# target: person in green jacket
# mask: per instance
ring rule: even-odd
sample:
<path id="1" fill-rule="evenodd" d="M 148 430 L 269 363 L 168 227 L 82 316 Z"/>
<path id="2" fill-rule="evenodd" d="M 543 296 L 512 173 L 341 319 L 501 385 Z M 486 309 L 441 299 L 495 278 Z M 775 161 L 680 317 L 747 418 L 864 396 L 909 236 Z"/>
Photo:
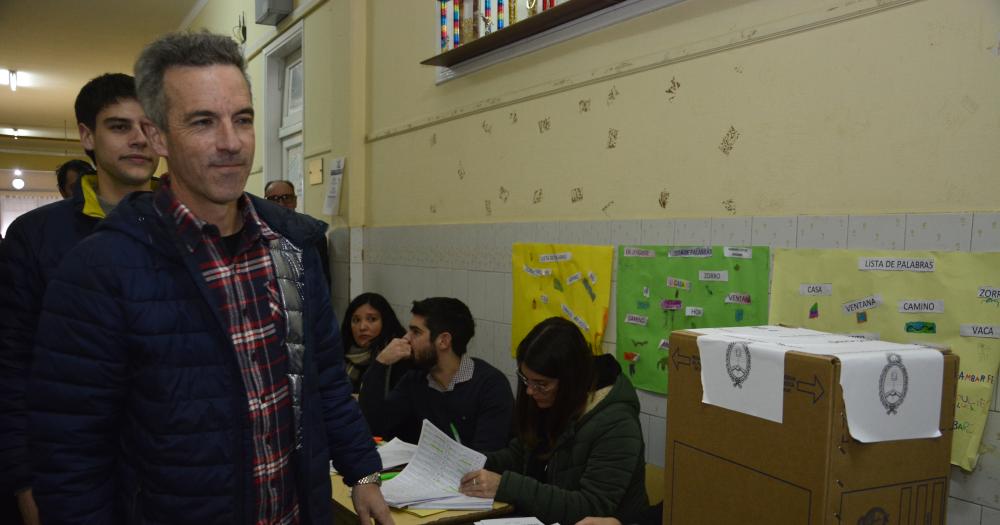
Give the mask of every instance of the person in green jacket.
<path id="1" fill-rule="evenodd" d="M 538 517 L 542 522 L 572 524 L 588 516 L 614 517 L 625 523 L 635 523 L 649 507 L 645 486 L 644 444 L 639 419 L 639 402 L 634 389 L 611 355 L 594 357 L 584 337 L 575 324 L 554 316 L 536 325 L 518 346 L 516 357 L 520 382 L 515 403 L 514 438 L 505 449 L 488 454 L 485 469 L 470 472 L 463 477 L 460 490 L 464 495 L 490 498 L 513 505 L 517 513 Z"/>

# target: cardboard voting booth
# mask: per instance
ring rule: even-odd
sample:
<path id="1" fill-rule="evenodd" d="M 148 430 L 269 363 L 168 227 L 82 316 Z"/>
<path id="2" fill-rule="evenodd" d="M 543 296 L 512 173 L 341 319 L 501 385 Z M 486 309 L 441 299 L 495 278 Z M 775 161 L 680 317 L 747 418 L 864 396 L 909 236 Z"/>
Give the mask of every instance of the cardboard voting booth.
<path id="1" fill-rule="evenodd" d="M 814 331 L 779 327 L 742 327 L 738 328 L 672 332 L 670 343 L 671 352 L 663 523 L 670 525 L 751 524 L 945 524 L 958 358 L 946 350 L 857 339 Z M 754 391 L 761 379 L 767 383 L 761 391 Z M 727 400 L 725 389 L 736 393 Z"/>

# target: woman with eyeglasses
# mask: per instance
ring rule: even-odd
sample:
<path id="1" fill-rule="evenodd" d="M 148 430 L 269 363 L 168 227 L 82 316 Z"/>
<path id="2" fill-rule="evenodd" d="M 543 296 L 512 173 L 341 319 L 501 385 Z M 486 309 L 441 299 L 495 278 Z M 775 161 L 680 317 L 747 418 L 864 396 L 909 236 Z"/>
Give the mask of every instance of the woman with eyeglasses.
<path id="1" fill-rule="evenodd" d="M 644 444 L 639 419 L 639 402 L 634 389 L 611 355 L 593 356 L 586 340 L 574 323 L 554 316 L 535 326 L 518 346 L 516 358 L 519 382 L 515 405 L 514 437 L 506 449 L 487 454 L 486 468 L 463 476 L 460 491 L 468 496 L 485 497 L 512 504 L 519 514 L 534 516 L 546 523 L 572 524 L 588 516 L 614 517 L 625 523 L 636 522 L 649 507 L 645 486 Z"/>
<path id="2" fill-rule="evenodd" d="M 344 339 L 345 359 L 345 368 L 353 386 L 354 393 L 358 393 L 362 378 L 369 365 L 393 338 L 402 337 L 406 332 L 387 300 L 382 295 L 375 293 L 362 293 L 353 299 L 347 309 L 341 328 L 341 334 Z M 386 366 L 387 379 L 385 383 L 388 389 L 393 388 L 401 377 L 412 368 L 409 359 Z"/>

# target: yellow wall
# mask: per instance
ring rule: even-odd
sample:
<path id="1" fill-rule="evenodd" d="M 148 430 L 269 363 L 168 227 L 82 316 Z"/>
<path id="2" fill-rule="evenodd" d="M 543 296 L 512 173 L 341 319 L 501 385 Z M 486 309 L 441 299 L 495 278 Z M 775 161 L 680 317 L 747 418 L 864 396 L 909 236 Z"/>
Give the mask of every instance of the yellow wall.
<path id="1" fill-rule="evenodd" d="M 425 3 L 388 0 L 301 0 L 298 14 L 276 28 L 248 24 L 249 71 L 260 102 L 264 76 L 262 48 L 290 25 L 304 19 L 305 97 L 305 162 L 322 157 L 326 173 L 334 157 L 348 157 L 341 213 L 354 226 L 569 219 L 929 212 L 996 210 L 993 170 L 1000 160 L 995 138 L 1000 119 L 1000 101 L 991 91 L 1000 79 L 995 27 L 1000 27 L 1000 6 L 989 0 L 813 0 L 752 0 L 688 1 L 435 86 L 435 69 L 418 63 L 435 52 L 436 12 Z M 191 25 L 229 34 L 240 10 L 252 20 L 251 0 L 213 0 Z M 322 186 L 308 186 L 305 211 L 321 217 L 327 173 Z M 263 192 L 262 146 L 258 145 L 249 191 Z M 732 150 L 721 148 L 732 128 Z M 570 198 L 578 187 L 583 200 Z"/>
<path id="2" fill-rule="evenodd" d="M 683 3 L 435 87 L 434 68 L 417 64 L 434 52 L 435 11 L 423 2 L 374 1 L 371 16 L 371 107 L 368 226 L 528 220 L 965 211 L 998 209 L 995 188 L 1000 155 L 996 140 L 1000 116 L 1000 62 L 996 41 L 1000 7 L 991 0 L 856 1 L 740 0 Z M 819 14 L 829 22 L 851 10 L 857 17 L 743 46 L 742 41 L 811 23 Z M 719 148 L 731 127 L 739 133 L 728 155 Z M 699 51 L 721 46 L 729 48 L 697 57 Z M 571 203 L 572 189 L 580 189 L 584 199 Z M 660 192 L 670 192 L 667 207 L 660 207 Z M 673 81 L 680 83 L 672 100 L 667 92 Z M 617 133 L 615 148 L 607 147 L 612 129 Z M 542 202 L 532 203 L 535 190 L 542 190 Z M 485 108 L 453 119 L 478 104 Z M 900 6 L 878 11 L 879 6 L 896 3 Z M 589 101 L 589 111 L 581 111 L 581 101 Z M 550 129 L 539 132 L 545 118 Z"/>
<path id="3" fill-rule="evenodd" d="M 281 22 L 277 28 L 257 25 L 253 22 L 254 2 L 250 0 L 212 0 L 191 24 L 192 29 L 204 29 L 229 35 L 240 11 L 246 13 L 248 27 L 247 36 L 248 71 L 255 94 L 255 109 L 258 115 L 256 132 L 258 139 L 251 177 L 247 185 L 247 191 L 262 195 L 264 183 L 264 122 L 263 91 L 265 84 L 265 59 L 262 50 L 276 37 L 299 21 L 303 22 L 303 57 L 305 73 L 304 91 L 306 112 L 303 121 L 304 166 L 314 159 L 322 159 L 324 170 L 323 185 L 309 185 L 307 176 L 306 199 L 302 202 L 305 213 L 326 219 L 322 214 L 326 194 L 327 174 L 334 158 L 346 156 L 350 142 L 348 121 L 350 110 L 348 98 L 350 77 L 348 73 L 351 30 L 349 20 L 350 0 L 328 0 L 298 1 L 293 4 L 299 11 Z M 349 209 L 346 199 L 342 199 L 340 215 L 346 217 Z"/>
<path id="4" fill-rule="evenodd" d="M 329 172 L 334 158 L 346 156 L 348 143 L 348 72 L 350 30 L 348 14 L 350 0 L 342 1 L 328 1 L 305 18 L 304 27 L 303 57 L 305 68 L 305 95 L 304 133 L 304 162 L 307 167 L 310 160 L 322 159 L 324 171 L 323 185 L 309 185 L 307 176 L 306 200 L 303 205 L 306 213 L 322 218 Z M 342 200 L 341 216 L 347 216 L 347 200 Z"/>

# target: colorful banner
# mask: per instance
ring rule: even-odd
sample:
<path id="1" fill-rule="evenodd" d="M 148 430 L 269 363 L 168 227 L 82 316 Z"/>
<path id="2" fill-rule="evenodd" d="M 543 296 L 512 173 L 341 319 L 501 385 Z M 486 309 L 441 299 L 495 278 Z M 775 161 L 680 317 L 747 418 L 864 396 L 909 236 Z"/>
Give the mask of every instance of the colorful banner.
<path id="1" fill-rule="evenodd" d="M 1000 253 L 918 252 L 837 250 L 783 250 L 776 250 L 771 302 L 770 322 L 903 343 L 914 343 L 950 349 L 960 357 L 952 451 L 952 463 L 971 472 L 978 460 L 978 451 L 991 402 L 995 378 L 1000 360 Z"/>
<path id="2" fill-rule="evenodd" d="M 596 355 L 601 354 L 610 300 L 613 248 L 609 246 L 515 243 L 512 251 L 513 297 L 512 340 L 512 355 L 516 356 L 516 350 L 521 341 L 536 324 L 550 317 L 563 317 L 577 323 Z"/>
<path id="3" fill-rule="evenodd" d="M 616 303 L 617 358 L 636 388 L 666 394 L 669 368 L 669 335 L 671 331 L 692 328 L 763 325 L 767 319 L 768 279 L 770 256 L 768 247 L 700 247 L 620 246 L 619 250 Z"/>

